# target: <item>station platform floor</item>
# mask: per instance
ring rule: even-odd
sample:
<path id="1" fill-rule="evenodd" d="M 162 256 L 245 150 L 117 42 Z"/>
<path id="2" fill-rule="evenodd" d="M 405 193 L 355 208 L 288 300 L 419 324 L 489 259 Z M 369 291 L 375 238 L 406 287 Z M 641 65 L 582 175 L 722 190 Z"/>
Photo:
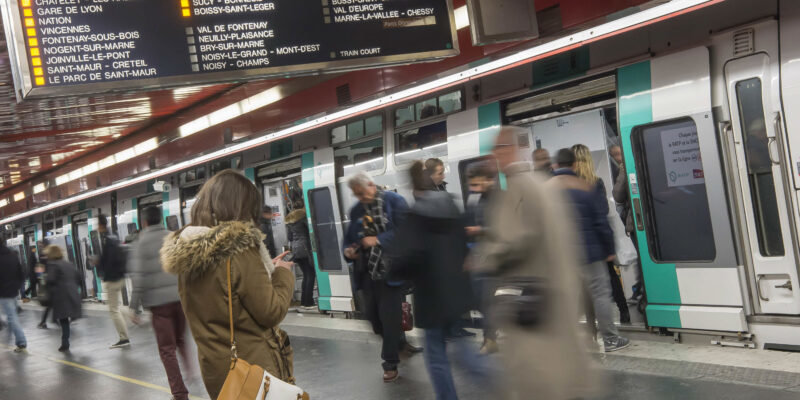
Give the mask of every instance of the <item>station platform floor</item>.
<path id="1" fill-rule="evenodd" d="M 0 399 L 170 399 L 168 385 L 158 354 L 150 323 L 130 327 L 132 347 L 112 350 L 107 347 L 118 338 L 103 305 L 87 305 L 84 319 L 73 322 L 71 354 L 59 354 L 60 330 L 53 322 L 47 330 L 36 329 L 42 311 L 39 307 L 27 305 L 20 316 L 28 341 L 29 354 L 12 353 L 13 343 L 7 328 L 0 332 Z M 595 354 L 598 364 L 605 370 L 609 392 L 598 400 L 625 399 L 744 399 L 766 398 L 777 400 L 800 398 L 800 354 L 643 340 L 635 340 L 631 348 L 605 355 Z M 337 400 L 434 399 L 422 355 L 415 355 L 402 361 L 399 380 L 389 384 L 382 383 L 380 363 L 380 339 L 372 334 L 366 322 L 290 312 L 282 326 L 290 334 L 295 354 L 295 373 L 299 385 L 308 391 L 314 399 Z M 475 400 L 488 398 L 456 366 L 454 374 L 461 400 Z M 187 381 L 193 399 L 209 398 L 196 371 Z M 421 344 L 420 331 L 409 332 L 410 340 Z"/>

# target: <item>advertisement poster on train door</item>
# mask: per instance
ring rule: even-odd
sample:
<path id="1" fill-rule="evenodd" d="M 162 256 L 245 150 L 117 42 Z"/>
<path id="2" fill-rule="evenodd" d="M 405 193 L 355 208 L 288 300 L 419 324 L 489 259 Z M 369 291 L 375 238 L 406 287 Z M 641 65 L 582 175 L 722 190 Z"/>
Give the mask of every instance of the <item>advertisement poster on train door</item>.
<path id="1" fill-rule="evenodd" d="M 690 126 L 665 130 L 661 132 L 661 137 L 667 181 L 669 187 L 675 187 L 700 184 L 704 184 L 704 173 L 702 164 L 702 160 L 696 126 Z"/>

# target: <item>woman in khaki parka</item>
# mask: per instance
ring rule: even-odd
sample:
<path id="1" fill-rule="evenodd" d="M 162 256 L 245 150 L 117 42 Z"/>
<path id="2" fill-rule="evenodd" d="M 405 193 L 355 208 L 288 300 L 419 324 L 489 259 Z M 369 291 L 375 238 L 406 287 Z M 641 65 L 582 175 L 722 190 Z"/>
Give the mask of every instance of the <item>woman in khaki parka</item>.
<path id="1" fill-rule="evenodd" d="M 162 264 L 165 270 L 178 276 L 181 303 L 197 345 L 201 372 L 207 390 L 212 399 L 216 399 L 229 372 L 231 354 L 227 292 L 227 261 L 231 260 L 232 306 L 238 356 L 249 363 L 258 365 L 284 381 L 293 382 L 292 351 L 287 334 L 278 327 L 288 311 L 294 287 L 294 277 L 290 270 L 292 264 L 282 260 L 283 254 L 272 260 L 263 243 L 264 236 L 256 225 L 261 213 L 261 196 L 255 186 L 241 174 L 232 170 L 225 170 L 212 177 L 199 192 L 191 213 L 193 223 L 167 236 L 161 251 Z"/>

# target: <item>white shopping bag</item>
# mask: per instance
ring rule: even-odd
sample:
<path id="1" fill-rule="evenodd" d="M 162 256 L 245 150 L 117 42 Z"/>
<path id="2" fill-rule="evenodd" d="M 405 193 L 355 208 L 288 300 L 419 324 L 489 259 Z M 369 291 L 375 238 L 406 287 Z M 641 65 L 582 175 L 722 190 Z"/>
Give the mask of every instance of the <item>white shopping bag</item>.
<path id="1" fill-rule="evenodd" d="M 292 400 L 301 399 L 304 393 L 304 391 L 298 387 L 283 381 L 264 371 L 263 382 L 255 400 Z M 266 394 L 264 390 L 268 390 Z"/>
<path id="2" fill-rule="evenodd" d="M 633 264 L 638 261 L 638 254 L 632 242 L 632 238 L 627 235 L 624 224 L 623 224 L 619 215 L 616 210 L 616 206 L 613 200 L 609 199 L 609 212 L 607 217 L 614 235 L 614 241 L 616 253 L 617 264 L 621 266 L 625 266 Z"/>

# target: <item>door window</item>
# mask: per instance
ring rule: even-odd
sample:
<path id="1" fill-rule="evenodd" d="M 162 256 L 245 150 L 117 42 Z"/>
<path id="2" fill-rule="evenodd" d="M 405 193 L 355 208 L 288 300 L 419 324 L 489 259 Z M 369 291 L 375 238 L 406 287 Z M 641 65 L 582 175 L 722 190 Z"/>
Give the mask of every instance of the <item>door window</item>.
<path id="1" fill-rule="evenodd" d="M 311 208 L 311 220 L 313 227 L 313 233 L 315 241 L 317 257 L 319 264 L 319 268 L 324 271 L 339 271 L 341 268 L 341 263 L 340 244 L 336 230 L 336 224 L 330 189 L 326 187 L 314 189 L 308 191 L 310 210 Z"/>
<path id="2" fill-rule="evenodd" d="M 737 82 L 736 91 L 739 110 L 751 198 L 760 252 L 762 256 L 781 256 L 785 254 L 772 166 L 769 150 L 769 140 L 767 136 L 762 97 L 762 84 L 760 79 L 754 78 Z"/>
<path id="3" fill-rule="evenodd" d="M 636 127 L 632 133 L 637 171 L 644 171 L 640 176 L 641 199 L 645 210 L 644 215 L 649 248 L 653 260 L 659 262 L 714 261 L 716 254 L 706 187 L 696 124 L 690 118 Z"/>

